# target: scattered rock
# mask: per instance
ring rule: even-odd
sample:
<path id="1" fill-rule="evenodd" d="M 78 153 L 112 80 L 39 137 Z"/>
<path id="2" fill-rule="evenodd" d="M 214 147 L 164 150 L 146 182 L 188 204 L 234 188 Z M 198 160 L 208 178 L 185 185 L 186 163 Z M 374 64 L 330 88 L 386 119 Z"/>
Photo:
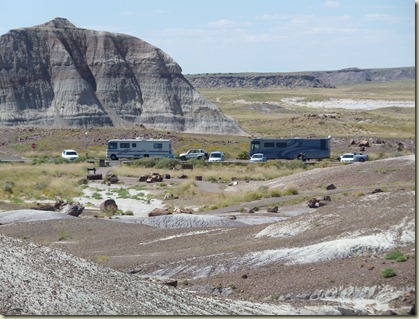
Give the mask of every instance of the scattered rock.
<path id="1" fill-rule="evenodd" d="M 272 206 L 274 207 L 269 207 L 267 208 L 267 212 L 276 213 L 278 212 L 278 206 Z"/>
<path id="2" fill-rule="evenodd" d="M 115 184 L 119 182 L 119 178 L 114 174 L 109 174 L 105 176 L 105 182 L 107 182 L 111 184 Z"/>
<path id="3" fill-rule="evenodd" d="M 178 283 L 177 280 L 173 279 L 167 279 L 162 282 L 164 285 L 171 286 L 176 288 Z"/>
<path id="4" fill-rule="evenodd" d="M 49 211 L 55 211 L 55 209 L 53 205 L 49 204 L 44 204 L 37 203 L 35 204 L 37 205 L 30 208 L 36 210 Z"/>
<path id="5" fill-rule="evenodd" d="M 148 215 L 150 217 L 161 216 L 165 215 L 169 215 L 172 213 L 170 212 L 169 212 L 167 208 L 156 208 L 149 212 Z"/>
<path id="6" fill-rule="evenodd" d="M 328 190 L 332 190 L 336 189 L 336 186 L 333 184 L 328 184 L 330 185 L 326 186 L 327 191 Z"/>
<path id="7" fill-rule="evenodd" d="M 372 194 L 379 193 L 379 192 L 383 192 L 383 190 L 379 189 L 376 189 L 370 193 Z"/>
<path id="8" fill-rule="evenodd" d="M 358 146 L 363 147 L 368 147 L 370 146 L 368 141 L 367 140 L 363 140 L 359 142 L 358 145 Z"/>
<path id="9" fill-rule="evenodd" d="M 64 204 L 61 210 L 61 213 L 77 217 L 84 211 L 85 207 L 79 203 L 77 202 L 70 202 L 72 203 L 68 203 Z"/>
<path id="10" fill-rule="evenodd" d="M 109 214 L 116 214 L 118 210 L 118 206 L 115 201 L 116 200 L 110 199 L 108 199 L 106 200 L 100 204 L 100 210 L 102 213 Z"/>

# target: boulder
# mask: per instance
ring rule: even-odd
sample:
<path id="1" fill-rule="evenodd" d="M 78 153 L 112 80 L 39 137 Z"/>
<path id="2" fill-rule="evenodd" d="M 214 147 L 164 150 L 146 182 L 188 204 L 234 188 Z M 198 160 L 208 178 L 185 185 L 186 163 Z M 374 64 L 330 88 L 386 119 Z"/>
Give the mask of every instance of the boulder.
<path id="1" fill-rule="evenodd" d="M 116 200 L 110 199 L 108 199 L 106 200 L 100 204 L 100 211 L 103 213 L 108 214 L 112 214 L 112 215 L 116 214 L 118 210 L 118 206 L 115 201 Z"/>
<path id="2" fill-rule="evenodd" d="M 115 184 L 119 182 L 119 178 L 114 174 L 107 174 L 105 178 L 105 182 L 112 184 Z"/>
<path id="3" fill-rule="evenodd" d="M 336 189 L 336 186 L 333 184 L 328 184 L 330 185 L 326 186 L 327 191 L 328 190 L 332 190 Z"/>
<path id="4" fill-rule="evenodd" d="M 276 213 L 278 212 L 278 206 L 272 206 L 274 207 L 269 207 L 267 208 L 267 212 Z"/>
<path id="5" fill-rule="evenodd" d="M 67 203 L 62 207 L 61 212 L 62 213 L 73 216 L 78 217 L 84 210 L 86 208 L 79 203 L 77 202 L 73 203 Z"/>
<path id="6" fill-rule="evenodd" d="M 369 147 L 369 142 L 367 140 L 363 140 L 359 142 L 358 145 L 358 146 L 363 147 Z"/>
<path id="7" fill-rule="evenodd" d="M 243 212 L 244 213 L 248 213 L 249 214 L 254 213 L 254 210 L 250 208 L 245 208 Z"/>

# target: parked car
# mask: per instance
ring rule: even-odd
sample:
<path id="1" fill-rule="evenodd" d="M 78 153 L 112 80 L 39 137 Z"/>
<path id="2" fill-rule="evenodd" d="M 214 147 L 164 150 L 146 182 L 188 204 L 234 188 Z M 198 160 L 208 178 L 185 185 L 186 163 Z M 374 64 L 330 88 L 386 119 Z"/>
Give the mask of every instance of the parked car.
<path id="1" fill-rule="evenodd" d="M 205 150 L 201 149 L 192 149 L 185 153 L 180 154 L 179 156 L 182 161 L 186 161 L 186 160 L 194 158 L 199 159 L 208 159 L 208 154 Z"/>
<path id="2" fill-rule="evenodd" d="M 363 153 L 347 153 L 340 156 L 340 162 L 344 163 L 363 162 L 367 160 L 368 160 L 368 155 Z"/>
<path id="3" fill-rule="evenodd" d="M 266 156 L 264 154 L 260 153 L 257 153 L 253 154 L 250 158 L 250 162 L 266 162 L 267 160 Z"/>
<path id="4" fill-rule="evenodd" d="M 61 157 L 71 161 L 79 157 L 78 153 L 74 150 L 64 150 L 61 155 Z"/>
<path id="5" fill-rule="evenodd" d="M 217 162 L 224 161 L 224 156 L 223 152 L 219 151 L 214 151 L 213 153 L 212 151 L 208 159 L 208 162 Z"/>
<path id="6" fill-rule="evenodd" d="M 358 160 L 359 161 L 361 162 L 369 160 L 369 156 L 367 154 L 360 152 L 354 152 L 353 154 L 355 155 Z"/>

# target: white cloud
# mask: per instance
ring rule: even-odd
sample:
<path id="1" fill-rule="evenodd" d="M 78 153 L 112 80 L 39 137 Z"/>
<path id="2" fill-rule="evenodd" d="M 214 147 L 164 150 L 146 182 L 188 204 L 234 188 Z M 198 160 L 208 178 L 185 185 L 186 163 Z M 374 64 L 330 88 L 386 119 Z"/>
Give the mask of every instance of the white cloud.
<path id="1" fill-rule="evenodd" d="M 326 1 L 323 5 L 325 7 L 339 7 L 340 5 L 341 4 L 337 1 L 329 0 L 330 1 Z"/>
<path id="2" fill-rule="evenodd" d="M 233 21 L 225 19 L 220 20 L 211 22 L 209 22 L 206 26 L 219 28 L 223 27 L 227 27 L 231 26 L 235 24 Z"/>

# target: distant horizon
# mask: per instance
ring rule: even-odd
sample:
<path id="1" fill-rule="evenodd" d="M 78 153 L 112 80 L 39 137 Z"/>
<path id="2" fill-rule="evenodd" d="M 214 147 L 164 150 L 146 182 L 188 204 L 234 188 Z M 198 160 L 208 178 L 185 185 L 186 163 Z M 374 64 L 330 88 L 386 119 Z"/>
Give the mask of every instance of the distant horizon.
<path id="1" fill-rule="evenodd" d="M 74 0 L 70 2 L 50 0 L 16 0 L 3 2 L 0 14 L 0 34 L 4 34 L 13 29 L 26 28 L 45 23 L 57 17 L 65 18 L 79 28 L 125 34 L 141 39 L 160 49 L 171 57 L 182 69 L 182 74 L 229 73 L 284 73 L 338 70 L 354 67 L 361 69 L 394 68 L 415 65 L 415 9 L 416 2 L 408 0 L 249 0 L 201 0 L 198 6 L 194 0 L 109 0 L 95 1 Z"/>
<path id="2" fill-rule="evenodd" d="M 388 69 L 397 69 L 416 68 L 416 66 L 401 66 L 397 67 L 369 68 L 362 68 L 352 67 L 340 69 L 332 70 L 311 70 L 313 71 L 307 70 L 299 71 L 283 72 L 279 71 L 263 72 L 254 71 L 236 72 L 214 72 L 194 73 L 184 73 L 182 72 L 183 75 L 213 75 L 234 74 L 285 74 L 302 73 L 323 72 L 334 72 L 338 71 L 354 69 L 363 70 L 367 70 Z"/>

